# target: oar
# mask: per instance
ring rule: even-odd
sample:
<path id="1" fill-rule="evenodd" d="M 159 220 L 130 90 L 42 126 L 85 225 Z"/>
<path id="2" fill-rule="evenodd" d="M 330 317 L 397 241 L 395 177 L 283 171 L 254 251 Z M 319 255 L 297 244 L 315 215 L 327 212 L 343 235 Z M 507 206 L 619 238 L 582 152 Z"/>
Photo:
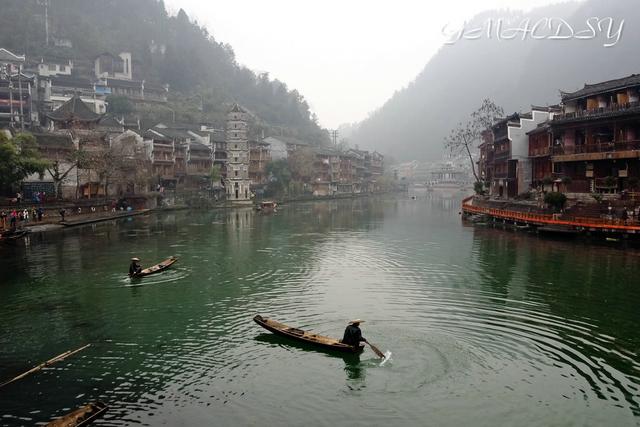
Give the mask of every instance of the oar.
<path id="1" fill-rule="evenodd" d="M 36 372 L 42 369 L 55 363 L 63 360 L 68 357 L 77 353 L 89 347 L 92 344 L 88 344 L 73 351 L 67 351 L 45 362 L 40 364 L 29 370 L 17 376 L 12 379 L 0 384 L 0 388 L 1 388 L 7 385 L 25 377 L 32 373 Z"/>
<path id="2" fill-rule="evenodd" d="M 383 353 L 374 345 L 368 342 L 366 342 L 378 357 L 383 358 L 385 357 L 384 353 Z"/>

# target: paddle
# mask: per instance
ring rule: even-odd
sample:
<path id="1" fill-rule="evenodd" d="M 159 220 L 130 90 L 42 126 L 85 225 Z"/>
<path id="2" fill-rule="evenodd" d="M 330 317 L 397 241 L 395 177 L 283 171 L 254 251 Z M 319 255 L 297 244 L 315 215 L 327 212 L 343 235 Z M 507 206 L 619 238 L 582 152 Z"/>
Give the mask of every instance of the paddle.
<path id="1" fill-rule="evenodd" d="M 372 344 L 368 342 L 366 342 L 378 357 L 383 358 L 385 357 L 384 353 L 381 352 L 377 347 Z"/>

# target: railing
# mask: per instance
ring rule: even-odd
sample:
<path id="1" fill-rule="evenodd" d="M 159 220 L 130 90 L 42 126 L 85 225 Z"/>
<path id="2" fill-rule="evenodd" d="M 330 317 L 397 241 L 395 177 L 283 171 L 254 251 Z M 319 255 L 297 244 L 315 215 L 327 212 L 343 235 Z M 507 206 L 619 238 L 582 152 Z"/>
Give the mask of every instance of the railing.
<path id="1" fill-rule="evenodd" d="M 529 157 L 540 157 L 550 155 L 551 151 L 548 146 L 543 148 L 536 148 L 530 149 L 529 153 Z"/>
<path id="2" fill-rule="evenodd" d="M 608 219 L 589 217 L 578 217 L 565 216 L 558 214 L 539 214 L 514 211 L 476 206 L 468 203 L 474 198 L 470 197 L 463 200 L 462 205 L 463 212 L 487 215 L 496 218 L 539 225 L 556 225 L 577 228 L 640 232 L 640 224 L 638 221 L 615 219 Z"/>
<path id="3" fill-rule="evenodd" d="M 565 147 L 564 146 L 554 147 L 553 152 L 554 155 L 568 155 L 588 153 L 599 153 L 614 152 L 627 151 L 640 150 L 640 140 L 631 140 L 633 141 L 615 142 L 610 142 L 594 144 L 584 144 Z"/>
<path id="4" fill-rule="evenodd" d="M 606 107 L 588 110 L 581 110 L 574 112 L 555 115 L 552 121 L 558 121 L 593 117 L 611 115 L 621 112 L 633 111 L 640 108 L 640 102 L 633 102 L 629 103 L 619 104 L 614 103 Z"/>

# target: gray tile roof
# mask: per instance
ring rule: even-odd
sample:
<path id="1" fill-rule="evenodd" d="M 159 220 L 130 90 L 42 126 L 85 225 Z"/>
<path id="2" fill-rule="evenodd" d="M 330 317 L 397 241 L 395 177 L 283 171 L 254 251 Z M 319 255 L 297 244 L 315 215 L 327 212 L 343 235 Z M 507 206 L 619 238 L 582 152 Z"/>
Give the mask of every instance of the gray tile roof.
<path id="1" fill-rule="evenodd" d="M 626 77 L 593 84 L 585 84 L 583 88 L 575 92 L 565 92 L 561 91 L 561 97 L 563 102 L 565 102 L 596 95 L 603 93 L 617 91 L 636 86 L 640 86 L 640 74 L 633 74 Z"/>

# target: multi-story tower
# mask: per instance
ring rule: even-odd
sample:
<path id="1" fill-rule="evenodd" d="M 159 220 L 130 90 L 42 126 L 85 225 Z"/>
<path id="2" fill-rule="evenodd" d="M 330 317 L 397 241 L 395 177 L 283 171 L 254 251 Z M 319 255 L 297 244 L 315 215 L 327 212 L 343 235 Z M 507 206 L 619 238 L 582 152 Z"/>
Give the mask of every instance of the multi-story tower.
<path id="1" fill-rule="evenodd" d="M 227 200 L 240 203 L 250 203 L 251 194 L 250 190 L 249 165 L 248 116 L 245 110 L 236 104 L 227 115 L 226 135 L 227 155 L 226 176 L 225 183 Z"/>

